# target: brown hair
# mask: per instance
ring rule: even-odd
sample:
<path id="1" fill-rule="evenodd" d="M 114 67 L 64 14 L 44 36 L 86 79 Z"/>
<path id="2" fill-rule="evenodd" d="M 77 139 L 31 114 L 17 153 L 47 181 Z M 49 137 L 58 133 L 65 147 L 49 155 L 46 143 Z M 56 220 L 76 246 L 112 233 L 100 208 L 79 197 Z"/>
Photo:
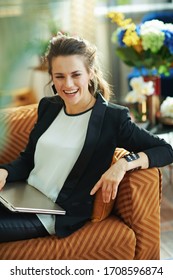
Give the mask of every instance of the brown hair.
<path id="1" fill-rule="evenodd" d="M 91 69 L 94 75 L 93 79 L 89 82 L 88 88 L 90 92 L 93 96 L 97 96 L 96 95 L 99 90 L 104 97 L 104 98 L 108 100 L 110 99 L 111 91 L 110 87 L 106 80 L 103 77 L 102 73 L 98 64 L 98 61 L 96 53 L 97 51 L 96 46 L 92 45 L 86 40 L 81 39 L 76 37 L 73 37 L 59 33 L 58 34 L 55 38 L 54 36 L 51 41 L 46 55 L 45 56 L 48 66 L 48 71 L 51 76 L 52 74 L 52 59 L 58 56 L 79 55 L 83 57 L 84 57 L 84 61 L 86 69 L 89 73 Z"/>

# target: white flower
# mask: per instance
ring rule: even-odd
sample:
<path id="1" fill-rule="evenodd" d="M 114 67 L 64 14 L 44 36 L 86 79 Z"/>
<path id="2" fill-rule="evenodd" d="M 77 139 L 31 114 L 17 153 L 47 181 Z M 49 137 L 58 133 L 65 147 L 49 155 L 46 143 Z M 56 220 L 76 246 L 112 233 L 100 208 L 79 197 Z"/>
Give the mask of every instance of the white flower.
<path id="1" fill-rule="evenodd" d="M 152 21 L 147 21 L 142 25 L 141 26 L 141 31 L 140 29 L 142 41 L 142 45 L 144 49 L 145 50 L 146 50 L 150 49 L 153 53 L 157 53 L 164 44 L 164 42 L 165 36 L 163 31 L 162 31 L 164 28 L 164 24 L 162 21 L 156 20 L 150 20 Z"/>
<path id="2" fill-rule="evenodd" d="M 134 91 L 130 91 L 127 95 L 125 99 L 126 102 L 130 103 L 134 103 L 138 102 L 141 103 L 145 100 L 145 96 L 138 93 L 139 92 Z"/>
<path id="3" fill-rule="evenodd" d="M 165 30 L 172 31 L 173 33 L 173 24 L 169 23 L 165 23 L 164 31 Z"/>
<path id="4" fill-rule="evenodd" d="M 160 112 L 162 117 L 169 117 L 173 118 L 173 97 L 169 97 L 169 95 L 162 103 L 160 107 Z"/>
<path id="5" fill-rule="evenodd" d="M 133 103 L 137 102 L 142 103 L 145 99 L 146 101 L 146 96 L 152 95 L 154 92 L 154 85 L 152 81 L 146 82 L 144 80 L 142 76 L 140 77 L 132 78 L 130 82 L 130 86 L 132 87 L 132 91 L 130 91 L 127 95 L 125 99 L 126 102 Z"/>

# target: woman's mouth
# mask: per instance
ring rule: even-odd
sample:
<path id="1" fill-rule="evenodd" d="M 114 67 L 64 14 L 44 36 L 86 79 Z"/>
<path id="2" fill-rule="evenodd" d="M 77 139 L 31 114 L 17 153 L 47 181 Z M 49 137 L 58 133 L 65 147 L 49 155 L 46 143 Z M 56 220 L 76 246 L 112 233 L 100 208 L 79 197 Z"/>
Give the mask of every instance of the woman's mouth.
<path id="1" fill-rule="evenodd" d="M 80 89 L 76 89 L 74 90 L 63 90 L 64 93 L 68 95 L 75 95 L 78 91 Z"/>

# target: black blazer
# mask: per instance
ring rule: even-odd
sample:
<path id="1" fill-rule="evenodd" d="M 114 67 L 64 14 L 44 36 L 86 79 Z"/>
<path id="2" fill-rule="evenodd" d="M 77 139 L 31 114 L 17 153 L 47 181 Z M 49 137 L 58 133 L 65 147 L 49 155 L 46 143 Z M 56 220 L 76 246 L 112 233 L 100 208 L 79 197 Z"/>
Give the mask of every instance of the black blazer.
<path id="1" fill-rule="evenodd" d="M 80 154 L 64 184 L 57 198 L 57 202 L 67 211 L 66 215 L 56 216 L 56 235 L 62 237 L 67 236 L 82 226 L 91 217 L 94 197 L 90 195 L 90 191 L 101 176 L 110 166 L 114 152 L 117 147 L 121 147 L 131 151 L 138 152 L 143 151 L 148 155 L 149 161 L 149 167 L 159 167 L 173 163 L 173 151 L 170 145 L 156 136 L 152 135 L 145 130 L 138 127 L 135 123 L 131 122 L 129 111 L 126 107 L 109 103 L 98 93 L 97 99 L 92 111 L 83 148 Z M 38 109 L 38 119 L 30 135 L 28 143 L 25 151 L 21 152 L 20 157 L 11 163 L 0 166 L 7 169 L 9 173 L 7 180 L 9 181 L 26 180 L 34 166 L 34 154 L 37 142 L 39 138 L 51 124 L 60 111 L 63 106 L 63 101 L 57 96 L 43 98 L 40 102 Z"/>

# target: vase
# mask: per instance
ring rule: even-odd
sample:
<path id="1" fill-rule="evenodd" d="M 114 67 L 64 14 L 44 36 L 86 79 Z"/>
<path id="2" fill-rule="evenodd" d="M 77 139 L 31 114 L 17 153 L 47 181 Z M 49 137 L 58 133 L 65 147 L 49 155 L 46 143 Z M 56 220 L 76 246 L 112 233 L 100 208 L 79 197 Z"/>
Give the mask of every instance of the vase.
<path id="1" fill-rule="evenodd" d="M 131 114 L 132 120 L 136 122 L 137 123 L 145 123 L 147 120 L 147 105 L 146 100 L 141 101 L 143 102 L 129 103 L 128 106 L 129 107 Z"/>
<path id="2" fill-rule="evenodd" d="M 154 89 L 154 93 L 152 94 L 160 96 L 161 94 L 161 80 L 160 76 L 152 75 L 154 76 L 150 75 L 152 76 L 143 76 L 145 82 L 152 81 L 153 83 Z"/>
<path id="3" fill-rule="evenodd" d="M 146 122 L 147 120 L 147 102 L 148 101 L 144 100 L 140 103 L 136 103 L 139 105 L 137 105 L 139 116 L 140 123 L 141 122 Z"/>
<path id="4" fill-rule="evenodd" d="M 154 93 L 151 95 L 146 97 L 147 114 L 147 118 L 151 126 L 155 126 L 157 121 L 157 114 L 160 108 L 160 104 L 161 88 L 161 80 L 160 76 L 144 76 L 144 81 L 149 82 L 147 81 L 152 81 L 153 83 L 154 89 Z"/>

